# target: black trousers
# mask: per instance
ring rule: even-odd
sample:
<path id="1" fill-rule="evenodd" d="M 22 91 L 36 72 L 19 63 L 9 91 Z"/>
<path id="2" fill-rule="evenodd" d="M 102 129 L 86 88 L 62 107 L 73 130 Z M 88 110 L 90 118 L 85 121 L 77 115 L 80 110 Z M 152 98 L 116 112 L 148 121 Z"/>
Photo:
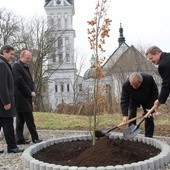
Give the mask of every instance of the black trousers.
<path id="1" fill-rule="evenodd" d="M 14 117 L 0 117 L 0 130 L 2 126 L 4 134 L 4 136 L 7 144 L 7 148 L 9 149 L 13 149 L 17 147 L 14 133 L 13 118 Z"/>
<path id="2" fill-rule="evenodd" d="M 31 135 L 32 141 L 36 140 L 37 138 L 38 140 L 38 134 L 36 130 L 36 127 L 34 121 L 33 113 L 31 112 L 18 112 L 16 119 L 16 138 L 17 142 L 23 141 L 25 140 L 23 134 L 24 126 L 25 122 Z"/>
<path id="3" fill-rule="evenodd" d="M 146 118 L 145 121 L 145 137 L 151 137 L 152 139 L 154 132 L 154 120 L 152 116 L 150 118 Z M 137 106 L 130 106 L 129 109 L 129 119 L 136 117 L 137 113 Z M 129 122 L 129 126 L 132 124 L 136 124 L 136 120 L 130 123 Z"/>

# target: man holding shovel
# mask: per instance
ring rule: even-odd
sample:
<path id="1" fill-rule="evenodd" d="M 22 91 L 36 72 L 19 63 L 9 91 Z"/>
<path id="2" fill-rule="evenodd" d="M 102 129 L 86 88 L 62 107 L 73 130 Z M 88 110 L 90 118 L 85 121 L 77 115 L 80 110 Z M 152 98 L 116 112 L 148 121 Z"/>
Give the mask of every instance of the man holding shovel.
<path id="1" fill-rule="evenodd" d="M 162 52 L 162 50 L 156 46 L 153 46 L 147 49 L 149 50 L 146 51 L 146 55 L 150 62 L 151 62 L 156 65 L 158 65 L 158 71 L 162 79 L 162 84 L 160 93 L 157 100 L 154 103 L 154 107 L 157 108 L 158 108 L 160 104 L 165 104 L 170 94 L 170 53 L 164 52 Z"/>
<path id="2" fill-rule="evenodd" d="M 158 89 L 156 84 L 152 76 L 148 74 L 134 72 L 132 73 L 131 73 L 128 79 L 124 82 L 122 87 L 121 102 L 121 109 L 123 116 L 123 122 L 125 122 L 134 117 L 136 117 L 137 113 L 137 107 L 138 109 L 141 105 L 145 114 L 146 112 L 147 114 L 147 110 L 151 109 L 151 108 L 154 104 L 154 103 L 158 96 Z M 151 117 L 147 117 L 145 120 L 145 137 L 153 137 L 154 129 L 154 123 L 152 115 Z M 129 123 L 129 127 L 132 124 L 136 124 L 136 121 L 132 121 L 134 122 Z M 129 115 L 128 113 L 129 110 Z"/>

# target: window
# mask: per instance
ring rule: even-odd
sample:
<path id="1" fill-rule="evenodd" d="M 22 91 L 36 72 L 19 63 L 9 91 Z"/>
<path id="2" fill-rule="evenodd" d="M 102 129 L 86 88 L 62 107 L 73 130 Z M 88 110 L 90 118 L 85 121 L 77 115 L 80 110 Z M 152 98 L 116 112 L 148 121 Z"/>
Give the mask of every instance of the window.
<path id="1" fill-rule="evenodd" d="M 66 62 L 70 62 L 70 57 L 68 52 L 66 52 Z"/>
<path id="2" fill-rule="evenodd" d="M 83 91 L 82 90 L 82 84 L 79 84 L 79 92 Z"/>
<path id="3" fill-rule="evenodd" d="M 59 38 L 58 41 L 58 46 L 59 48 L 63 46 L 63 43 L 62 38 Z"/>
<path id="4" fill-rule="evenodd" d="M 62 19 L 58 18 L 58 28 L 61 29 L 61 20 Z"/>
<path id="5" fill-rule="evenodd" d="M 59 63 L 63 63 L 63 54 L 61 52 L 59 55 Z"/>
<path id="6" fill-rule="evenodd" d="M 69 37 L 66 37 L 65 40 L 65 44 L 67 48 L 69 45 Z"/>
<path id="7" fill-rule="evenodd" d="M 65 85 L 61 84 L 61 92 L 64 92 L 64 86 Z"/>
<path id="8" fill-rule="evenodd" d="M 109 93 L 111 89 L 111 88 L 110 84 L 106 84 L 106 93 Z"/>
<path id="9" fill-rule="evenodd" d="M 68 14 L 66 13 L 65 12 L 64 16 L 65 28 L 68 28 Z"/>
<path id="10" fill-rule="evenodd" d="M 58 87 L 59 86 L 55 85 L 55 92 L 58 92 Z"/>
<path id="11" fill-rule="evenodd" d="M 52 61 L 55 62 L 56 62 L 56 55 L 54 54 L 52 54 Z"/>
<path id="12" fill-rule="evenodd" d="M 68 19 L 66 17 L 65 22 L 65 28 L 68 28 Z"/>
<path id="13" fill-rule="evenodd" d="M 58 19 L 57 25 L 58 23 L 58 27 L 60 30 L 61 26 L 61 14 L 58 14 L 57 18 L 58 17 L 57 21 Z"/>
<path id="14" fill-rule="evenodd" d="M 67 84 L 67 92 L 71 91 L 70 90 L 69 84 Z"/>

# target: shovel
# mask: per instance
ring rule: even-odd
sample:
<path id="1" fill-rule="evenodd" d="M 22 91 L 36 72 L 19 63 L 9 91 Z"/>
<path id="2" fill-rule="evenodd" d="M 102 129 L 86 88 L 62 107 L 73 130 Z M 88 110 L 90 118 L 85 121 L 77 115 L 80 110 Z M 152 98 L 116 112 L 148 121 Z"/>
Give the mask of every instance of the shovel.
<path id="1" fill-rule="evenodd" d="M 107 130 L 101 130 L 103 131 L 96 130 L 95 133 L 95 137 L 100 138 L 106 136 L 107 136 L 107 134 L 113 130 L 125 125 L 129 124 L 129 123 L 134 121 L 135 120 L 143 117 L 143 115 L 138 115 L 140 116 L 137 116 L 131 119 L 126 122 L 121 123 L 110 129 L 106 131 Z"/>
<path id="2" fill-rule="evenodd" d="M 132 139 L 133 138 L 143 130 L 139 129 L 139 128 L 142 123 L 142 121 L 143 123 L 145 119 L 155 110 L 154 105 L 143 117 L 137 125 L 135 125 L 133 124 L 128 127 L 123 133 L 124 139 L 129 140 L 127 139 Z"/>

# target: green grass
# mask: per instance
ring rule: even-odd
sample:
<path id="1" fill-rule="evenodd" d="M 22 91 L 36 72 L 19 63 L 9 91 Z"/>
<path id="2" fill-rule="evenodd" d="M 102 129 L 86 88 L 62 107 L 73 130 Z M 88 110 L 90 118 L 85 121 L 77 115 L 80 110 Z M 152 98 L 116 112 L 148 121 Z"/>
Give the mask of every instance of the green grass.
<path id="1" fill-rule="evenodd" d="M 35 122 L 37 129 L 42 129 L 51 130 L 49 129 L 58 130 L 89 130 L 90 121 L 90 117 L 88 116 L 73 115 L 65 114 L 61 114 L 42 112 L 35 112 L 34 114 Z M 121 123 L 122 119 L 122 115 L 119 113 L 110 115 L 107 114 L 98 116 L 97 119 L 98 128 L 99 127 L 103 127 L 101 128 L 108 127 L 106 128 L 112 127 Z M 155 124 L 160 125 L 169 125 L 169 118 L 163 117 L 165 116 L 160 116 L 155 119 Z"/>

